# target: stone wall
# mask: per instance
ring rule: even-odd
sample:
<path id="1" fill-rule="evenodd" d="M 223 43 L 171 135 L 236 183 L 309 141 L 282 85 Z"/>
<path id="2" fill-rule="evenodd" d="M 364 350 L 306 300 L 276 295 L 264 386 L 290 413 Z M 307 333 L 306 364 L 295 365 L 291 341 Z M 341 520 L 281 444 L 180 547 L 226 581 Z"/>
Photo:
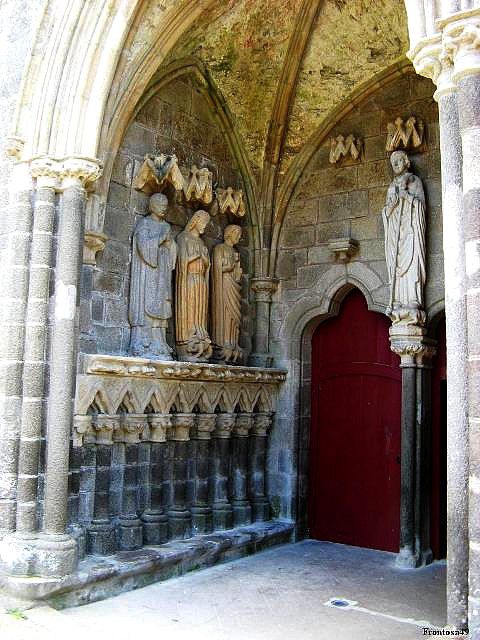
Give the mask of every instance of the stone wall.
<path id="1" fill-rule="evenodd" d="M 443 308 L 444 292 L 440 166 L 437 107 L 432 97 L 434 88 L 430 81 L 414 75 L 413 71 L 379 89 L 336 125 L 314 156 L 299 182 L 286 215 L 280 239 L 276 275 L 281 282 L 272 307 L 270 348 L 275 357 L 275 365 L 288 368 L 289 375 L 283 389 L 269 456 L 269 493 L 273 504 L 278 503 L 280 514 L 288 516 L 305 513 L 305 507 L 296 503 L 298 480 L 300 501 L 306 494 L 310 413 L 310 335 L 321 318 L 335 312 L 335 292 L 353 285 L 360 286 L 374 311 L 385 312 L 389 293 L 384 250 L 384 237 L 381 213 L 392 174 L 386 149 L 387 125 L 399 116 L 404 119 L 413 114 L 425 122 L 426 142 L 417 153 L 409 152 L 413 172 L 422 178 L 427 202 L 427 281 L 425 295 L 429 321 Z M 364 139 L 364 154 L 358 161 L 345 157 L 336 166 L 329 163 L 330 137 L 351 133 Z M 340 237 L 350 237 L 359 242 L 358 252 L 346 266 L 335 262 L 328 247 L 330 240 Z"/>
<path id="2" fill-rule="evenodd" d="M 81 351 L 88 353 L 125 354 L 129 346 L 130 332 L 128 320 L 128 305 L 131 239 L 136 219 L 147 212 L 148 197 L 132 188 L 132 182 L 142 163 L 146 153 L 175 153 L 181 170 L 194 164 L 198 167 L 207 166 L 213 173 L 213 186 L 242 188 L 242 180 L 229 151 L 225 137 L 206 100 L 194 82 L 176 80 L 163 87 L 141 108 L 128 128 L 115 162 L 105 213 L 104 231 L 108 237 L 104 251 L 97 254 L 97 267 L 83 266 L 81 316 Z M 251 255 L 249 246 L 247 214 L 243 220 L 234 220 L 245 228 L 239 248 L 244 275 L 241 338 L 240 344 L 247 354 L 250 350 L 251 325 L 248 280 L 251 273 Z M 184 207 L 173 191 L 167 191 L 170 207 L 167 219 L 172 225 L 175 235 L 184 227 L 192 212 L 202 207 Z M 219 215 L 211 220 L 204 237 L 209 249 L 222 240 L 223 229 L 228 222 L 226 216 Z M 169 328 L 169 342 L 173 345 L 173 327 Z"/>

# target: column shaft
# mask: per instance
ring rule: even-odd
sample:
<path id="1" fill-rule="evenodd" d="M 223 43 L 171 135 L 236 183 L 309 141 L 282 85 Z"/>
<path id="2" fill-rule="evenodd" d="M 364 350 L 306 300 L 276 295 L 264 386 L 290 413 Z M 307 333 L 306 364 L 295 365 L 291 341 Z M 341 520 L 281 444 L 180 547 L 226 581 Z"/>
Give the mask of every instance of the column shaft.
<path id="1" fill-rule="evenodd" d="M 235 526 L 247 524 L 251 522 L 252 516 L 252 511 L 250 503 L 247 496 L 248 492 L 248 435 L 253 423 L 253 414 L 240 413 L 236 417 L 236 422 L 232 442 L 231 488 L 231 500 L 233 511 L 233 521 Z"/>
<path id="2" fill-rule="evenodd" d="M 193 468 L 193 491 L 191 511 L 192 517 L 192 532 L 196 534 L 199 533 L 209 533 L 213 530 L 212 510 L 209 504 L 209 477 L 211 460 L 210 459 L 211 434 L 215 427 L 215 414 L 198 414 L 196 417 L 196 424 L 192 436 L 195 443 L 195 458 Z"/>
<path id="3" fill-rule="evenodd" d="M 85 190 L 76 184 L 66 188 L 62 196 L 58 230 L 58 243 L 55 278 L 55 303 L 51 342 L 50 383 L 49 405 L 47 423 L 47 449 L 44 514 L 44 529 L 47 534 L 61 535 L 65 533 L 67 510 L 68 482 L 68 459 L 70 435 L 72 419 L 72 402 L 76 365 L 76 349 L 77 335 L 75 322 L 83 240 L 83 214 L 85 202 Z"/>
<path id="4" fill-rule="evenodd" d="M 158 545 L 168 541 L 168 521 L 164 509 L 164 493 L 163 489 L 164 473 L 166 466 L 167 431 L 171 425 L 171 415 L 154 415 L 149 416 L 150 432 L 149 436 L 150 442 L 149 485 L 147 507 L 142 515 L 144 544 Z"/>
<path id="5" fill-rule="evenodd" d="M 168 523 L 169 539 L 185 539 L 191 537 L 191 515 L 186 505 L 186 491 L 188 476 L 188 443 L 190 436 L 190 430 L 194 427 L 195 419 L 194 414 L 176 414 L 174 418 L 173 427 L 171 435 L 173 442 L 173 456 L 171 472 L 171 502 L 167 511 Z"/>
<path id="6" fill-rule="evenodd" d="M 254 415 L 254 424 L 249 438 L 248 451 L 249 464 L 248 473 L 248 491 L 252 509 L 252 515 L 253 521 L 264 521 L 270 519 L 270 505 L 266 493 L 265 483 L 266 469 L 267 443 L 268 429 L 270 428 L 272 419 L 270 413 L 258 413 Z"/>
<path id="7" fill-rule="evenodd" d="M 447 551 L 448 555 L 447 574 L 447 617 L 449 624 L 461 629 L 467 621 L 468 575 L 468 419 L 467 394 L 467 344 L 465 251 L 464 222 L 462 195 L 462 157 L 457 92 L 451 91 L 438 95 L 440 133 L 443 225 L 443 245 L 445 272 L 445 303 L 447 358 L 447 467 L 448 471 L 447 494 Z"/>
<path id="8" fill-rule="evenodd" d="M 480 628 L 480 493 L 478 489 L 480 483 L 480 244 L 480 65 L 477 60 L 477 73 L 463 75 L 457 80 L 458 92 L 459 122 L 462 141 L 463 163 L 463 203 L 465 226 L 466 290 L 466 303 L 468 350 L 468 404 L 469 426 L 469 473 L 470 479 L 469 506 L 469 628 L 474 635 Z M 478 47 L 478 24 L 477 26 L 477 43 Z"/>
<path id="9" fill-rule="evenodd" d="M 14 167 L 12 178 L 13 187 L 9 195 L 11 213 L 7 222 L 7 247 L 5 252 L 4 271 L 1 278 L 2 302 L 1 324 L 2 336 L 0 343 L 0 415 L 2 426 L 2 436 L 0 442 L 0 532 L 7 533 L 15 530 L 16 518 L 16 495 L 22 395 L 22 384 L 24 337 L 24 325 L 28 294 L 29 279 L 28 275 L 32 220 L 32 206 L 31 202 L 32 182 L 26 165 L 19 164 Z"/>
<path id="10" fill-rule="evenodd" d="M 215 430 L 212 435 L 211 483 L 210 487 L 212 503 L 213 525 L 214 530 L 221 530 L 230 529 L 233 525 L 233 510 L 228 498 L 229 490 L 230 463 L 231 449 L 231 435 L 235 422 L 235 414 L 225 413 L 217 415 L 216 419 Z"/>
<path id="11" fill-rule="evenodd" d="M 52 262 L 52 246 L 55 211 L 55 189 L 52 185 L 47 187 L 37 183 L 37 188 L 34 209 L 33 231 L 31 247 L 29 281 L 29 293 L 26 314 L 24 362 L 23 373 L 23 393 L 18 471 L 17 506 L 16 528 L 19 533 L 26 534 L 35 532 L 37 527 L 37 500 L 38 470 L 44 408 L 44 387 L 50 277 Z"/>

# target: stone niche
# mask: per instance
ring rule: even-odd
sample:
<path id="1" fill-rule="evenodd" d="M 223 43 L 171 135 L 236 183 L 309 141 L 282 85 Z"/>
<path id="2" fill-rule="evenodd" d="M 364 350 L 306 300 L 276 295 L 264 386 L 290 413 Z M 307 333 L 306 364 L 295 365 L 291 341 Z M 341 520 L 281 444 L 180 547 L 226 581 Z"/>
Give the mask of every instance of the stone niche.
<path id="1" fill-rule="evenodd" d="M 215 246 L 223 241 L 223 230 L 230 223 L 240 224 L 243 229 L 242 238 L 236 248 L 239 253 L 242 273 L 240 345 L 246 362 L 252 348 L 253 306 L 250 302 L 249 282 L 253 264 L 251 234 L 248 212 L 241 218 L 224 211 L 223 205 L 228 188 L 245 191 L 241 176 L 231 154 L 223 131 L 194 79 L 186 78 L 174 81 L 163 87 L 141 107 L 126 132 L 116 158 L 106 205 L 103 232 L 106 237 L 104 250 L 97 253 L 96 265 L 84 264 L 82 276 L 80 352 L 127 355 L 130 341 L 130 329 L 128 314 L 132 236 L 137 221 L 148 212 L 149 196 L 135 188 L 135 180 L 147 154 L 175 154 L 182 171 L 203 167 L 212 172 L 214 191 L 222 197 L 207 206 L 185 202 L 185 196 L 169 186 L 165 191 L 169 204 L 166 220 L 172 227 L 174 238 L 178 236 L 195 210 L 205 208 L 211 213 L 211 219 L 202 237 L 211 255 Z M 170 345 L 174 345 L 174 328 L 171 320 L 166 334 Z"/>

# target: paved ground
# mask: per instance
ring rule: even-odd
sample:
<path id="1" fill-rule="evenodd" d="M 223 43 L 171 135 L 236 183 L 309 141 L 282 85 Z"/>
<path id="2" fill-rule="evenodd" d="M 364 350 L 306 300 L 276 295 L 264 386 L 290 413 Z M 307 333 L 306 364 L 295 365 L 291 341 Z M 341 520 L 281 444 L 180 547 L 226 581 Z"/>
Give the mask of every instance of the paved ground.
<path id="1" fill-rule="evenodd" d="M 433 625 L 441 627 L 445 624 L 445 563 L 437 563 L 421 570 L 402 571 L 394 568 L 394 554 L 308 540 L 270 550 L 257 555 L 160 583 L 104 601 L 59 612 L 45 606 L 26 611 L 27 619 L 17 619 L 11 614 L 0 613 L 0 639 L 7 640 L 134 640 L 147 637 L 163 640 L 338 640 L 411 640 L 424 638 L 423 626 Z M 331 598 L 342 598 L 357 602 L 354 608 L 341 609 L 325 606 Z"/>

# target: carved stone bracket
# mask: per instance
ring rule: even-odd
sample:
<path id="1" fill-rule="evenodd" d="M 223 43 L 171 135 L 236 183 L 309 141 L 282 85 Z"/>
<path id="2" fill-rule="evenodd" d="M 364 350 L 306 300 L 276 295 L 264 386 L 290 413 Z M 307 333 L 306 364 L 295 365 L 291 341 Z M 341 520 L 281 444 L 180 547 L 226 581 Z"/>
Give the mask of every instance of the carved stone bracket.
<path id="1" fill-rule="evenodd" d="M 216 191 L 216 200 L 211 212 L 212 215 L 223 214 L 227 214 L 229 213 L 240 218 L 244 217 L 246 212 L 243 197 L 243 190 L 235 190 L 230 186 L 225 189 L 217 188 Z"/>
<path id="2" fill-rule="evenodd" d="M 107 235 L 103 233 L 105 210 L 100 200 L 99 196 L 95 194 L 91 194 L 87 200 L 85 216 L 85 232 L 84 239 L 83 260 L 84 264 L 96 266 L 96 254 L 100 251 L 104 249 Z"/>
<path id="3" fill-rule="evenodd" d="M 358 251 L 358 241 L 351 238 L 337 238 L 331 240 L 328 245 L 328 247 L 332 254 L 334 261 L 344 263 L 348 262 L 353 255 Z"/>
<path id="4" fill-rule="evenodd" d="M 361 155 L 363 147 L 363 142 L 360 138 L 356 138 L 352 133 L 346 136 L 341 135 L 330 139 L 330 147 L 329 162 L 332 164 L 336 164 L 343 158 L 349 156 L 354 160 L 358 160 Z"/>
<path id="5" fill-rule="evenodd" d="M 178 166 L 177 156 L 173 155 L 161 154 L 157 156 L 148 153 L 134 180 L 133 186 L 137 190 L 141 191 L 147 195 L 163 191 L 169 184 L 177 191 L 182 191 L 184 187 L 184 178 Z"/>
<path id="6" fill-rule="evenodd" d="M 186 202 L 193 202 L 205 205 L 207 205 L 211 203 L 213 199 L 213 188 L 212 184 L 213 176 L 212 172 L 207 168 L 198 168 L 195 164 L 190 169 L 188 177 L 184 181 L 183 191 Z"/>
<path id="7" fill-rule="evenodd" d="M 395 121 L 387 124 L 387 132 L 386 151 L 391 152 L 400 149 L 416 149 L 420 147 L 424 140 L 424 125 L 423 121 L 418 119 L 413 115 L 404 120 L 400 117 L 396 118 Z"/>

